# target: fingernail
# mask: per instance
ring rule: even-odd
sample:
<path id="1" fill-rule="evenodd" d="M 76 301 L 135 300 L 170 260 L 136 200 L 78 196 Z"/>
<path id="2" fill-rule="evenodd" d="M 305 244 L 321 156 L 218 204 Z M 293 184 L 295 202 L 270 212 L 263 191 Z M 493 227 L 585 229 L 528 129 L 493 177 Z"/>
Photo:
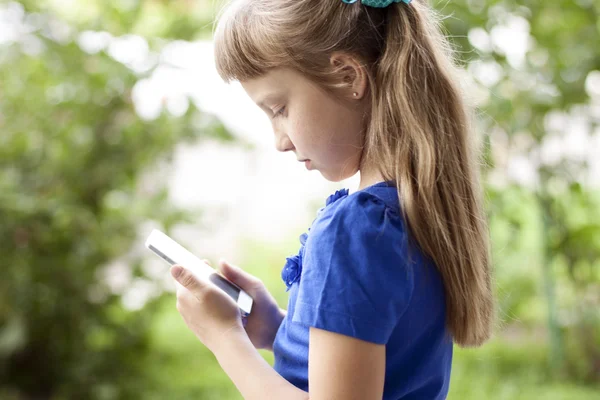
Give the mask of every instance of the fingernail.
<path id="1" fill-rule="evenodd" d="M 173 266 L 171 269 L 171 273 L 174 278 L 176 279 L 181 275 L 183 271 L 183 267 L 179 266 Z"/>

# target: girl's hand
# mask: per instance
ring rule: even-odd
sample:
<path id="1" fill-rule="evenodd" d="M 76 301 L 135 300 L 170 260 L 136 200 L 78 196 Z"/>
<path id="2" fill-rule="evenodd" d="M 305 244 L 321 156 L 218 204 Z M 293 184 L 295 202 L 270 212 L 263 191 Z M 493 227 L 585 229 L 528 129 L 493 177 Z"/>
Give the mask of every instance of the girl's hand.
<path id="1" fill-rule="evenodd" d="M 257 349 L 263 349 L 272 350 L 272 346 L 278 329 L 284 317 L 284 313 L 279 307 L 275 299 L 269 292 L 262 281 L 258 278 L 233 265 L 221 260 L 219 264 L 219 268 L 223 275 L 225 277 L 240 287 L 250 295 L 253 299 L 252 309 L 250 314 L 244 322 L 244 326 L 250 340 Z"/>
<path id="2" fill-rule="evenodd" d="M 180 285 L 177 285 L 177 309 L 190 329 L 194 332 L 198 339 L 214 353 L 217 347 L 231 338 L 230 333 L 241 333 L 245 334 L 241 318 L 241 313 L 235 301 L 218 287 L 209 282 L 205 282 L 197 278 L 188 270 L 177 264 L 171 268 L 171 274 Z"/>

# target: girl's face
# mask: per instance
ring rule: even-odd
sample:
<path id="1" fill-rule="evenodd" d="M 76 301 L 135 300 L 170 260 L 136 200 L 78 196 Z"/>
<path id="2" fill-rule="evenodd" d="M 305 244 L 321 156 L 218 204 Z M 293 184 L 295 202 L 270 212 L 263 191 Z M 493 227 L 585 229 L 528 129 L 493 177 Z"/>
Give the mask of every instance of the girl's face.
<path id="1" fill-rule="evenodd" d="M 271 118 L 277 151 L 293 151 L 298 161 L 306 161 L 307 169 L 318 170 L 328 180 L 336 182 L 351 177 L 359 170 L 364 140 L 363 117 L 364 110 L 359 106 L 360 101 L 356 100 L 354 106 L 351 99 L 347 102 L 336 100 L 315 84 L 296 71 L 289 69 L 280 68 L 272 70 L 261 77 L 241 82 L 244 89 L 254 102 Z"/>

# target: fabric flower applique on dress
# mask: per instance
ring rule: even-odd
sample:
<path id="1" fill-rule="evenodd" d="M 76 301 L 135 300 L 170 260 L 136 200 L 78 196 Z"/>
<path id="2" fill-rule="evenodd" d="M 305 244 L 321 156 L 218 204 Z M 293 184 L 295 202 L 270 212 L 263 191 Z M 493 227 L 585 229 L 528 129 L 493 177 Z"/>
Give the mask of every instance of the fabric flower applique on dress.
<path id="1" fill-rule="evenodd" d="M 309 234 L 305 233 L 300 236 L 301 247 L 297 255 L 286 258 L 286 263 L 282 271 L 281 276 L 287 287 L 286 292 L 290 290 L 291 286 L 300 279 L 302 271 L 302 259 L 305 245 L 308 235 Z"/>
<path id="2" fill-rule="evenodd" d="M 345 197 L 348 195 L 349 191 L 348 189 L 342 189 L 337 191 L 333 194 L 328 197 L 326 201 L 326 206 L 327 206 L 335 202 L 340 199 Z"/>
<path id="3" fill-rule="evenodd" d="M 299 281 L 302 273 L 302 260 L 306 241 L 308 237 L 308 233 L 304 233 L 300 237 L 301 246 L 297 255 L 286 258 L 286 263 L 281 274 L 282 279 L 287 286 L 286 291 L 287 292 L 295 282 Z M 340 189 L 327 198 L 325 207 L 321 208 L 319 212 L 323 211 L 326 207 L 340 199 L 344 198 L 348 195 L 349 191 L 348 189 Z M 310 233 L 310 228 L 308 230 Z"/>

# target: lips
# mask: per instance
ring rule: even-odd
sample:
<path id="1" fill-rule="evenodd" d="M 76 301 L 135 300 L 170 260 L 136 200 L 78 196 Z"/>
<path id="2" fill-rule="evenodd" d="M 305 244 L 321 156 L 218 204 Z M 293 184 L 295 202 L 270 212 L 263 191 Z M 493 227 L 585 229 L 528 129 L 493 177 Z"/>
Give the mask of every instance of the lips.
<path id="1" fill-rule="evenodd" d="M 304 162 L 307 169 L 310 169 L 311 164 L 311 160 L 309 159 L 301 159 L 297 160 L 300 162 Z"/>

